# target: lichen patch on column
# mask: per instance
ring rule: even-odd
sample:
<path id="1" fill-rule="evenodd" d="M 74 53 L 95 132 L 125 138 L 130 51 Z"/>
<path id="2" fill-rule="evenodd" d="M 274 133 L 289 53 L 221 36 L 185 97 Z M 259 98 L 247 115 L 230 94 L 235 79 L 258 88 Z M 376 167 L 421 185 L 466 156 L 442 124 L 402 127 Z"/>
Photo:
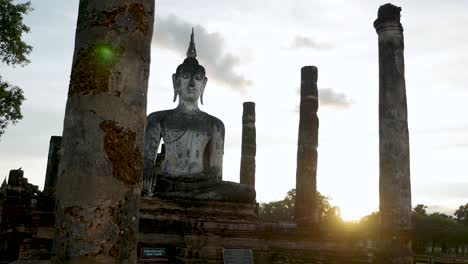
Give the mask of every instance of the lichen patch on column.
<path id="1" fill-rule="evenodd" d="M 103 256 L 120 257 L 127 258 L 136 248 L 125 245 L 126 241 L 134 241 L 136 238 L 136 229 L 132 224 L 134 217 L 138 210 L 134 205 L 136 199 L 132 191 L 126 193 L 124 199 L 119 201 L 115 206 L 103 205 L 98 207 L 86 209 L 80 206 L 72 206 L 63 208 L 63 214 L 59 214 L 61 225 L 57 227 L 57 233 L 73 238 L 79 238 L 74 241 L 75 245 L 71 246 L 62 245 L 61 247 L 68 251 L 71 255 L 79 255 L 86 251 L 86 256 Z"/>
<path id="2" fill-rule="evenodd" d="M 114 244 L 109 251 L 109 255 L 113 257 L 116 257 L 120 255 L 120 241 L 118 241 L 115 243 Z"/>
<path id="3" fill-rule="evenodd" d="M 138 183 L 143 172 L 142 169 L 142 153 L 139 148 L 135 146 L 136 133 L 130 130 L 126 130 L 122 127 L 118 126 L 115 121 L 102 121 L 100 127 L 104 132 L 104 148 L 109 159 L 112 163 L 112 173 L 113 177 L 126 184 L 134 184 Z"/>
<path id="4" fill-rule="evenodd" d="M 107 27 L 112 27 L 116 21 L 117 20 L 117 16 L 121 14 L 124 10 L 125 12 L 125 7 L 119 7 L 114 9 L 108 10 L 106 10 L 102 12 L 105 16 L 106 18 L 105 22 L 104 22 Z"/>
<path id="5" fill-rule="evenodd" d="M 145 11 L 145 5 L 138 3 L 132 3 L 128 5 L 123 5 L 100 11 L 88 7 L 88 4 L 86 0 L 82 0 L 83 4 L 80 8 L 79 25 L 80 30 L 98 26 L 119 32 L 132 32 L 137 31 L 146 35 L 150 32 L 148 24 L 152 19 L 152 11 L 150 12 Z"/>
<path id="6" fill-rule="evenodd" d="M 69 96 L 78 95 L 86 95 L 104 93 L 109 91 L 110 78 L 113 67 L 118 63 L 123 52 L 124 52 L 122 48 L 116 48 L 109 44 L 96 44 L 79 50 L 72 70 L 69 91 Z"/>
<path id="7" fill-rule="evenodd" d="M 134 4 L 129 5 L 128 10 L 128 12 L 132 15 L 135 20 L 136 26 L 136 30 L 144 34 L 146 34 L 148 30 L 147 24 L 145 21 L 145 10 L 142 4 L 132 3 Z"/>

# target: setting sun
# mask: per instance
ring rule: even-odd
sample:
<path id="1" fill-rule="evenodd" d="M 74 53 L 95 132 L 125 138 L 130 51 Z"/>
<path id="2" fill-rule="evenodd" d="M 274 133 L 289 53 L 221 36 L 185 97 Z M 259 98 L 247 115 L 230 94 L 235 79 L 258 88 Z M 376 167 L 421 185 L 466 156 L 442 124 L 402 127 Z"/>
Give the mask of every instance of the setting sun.
<path id="1" fill-rule="evenodd" d="M 370 207 L 359 206 L 353 205 L 346 205 L 342 207 L 340 207 L 341 217 L 344 221 L 357 221 L 361 219 L 363 217 L 370 214 L 370 211 L 372 211 L 372 208 Z"/>

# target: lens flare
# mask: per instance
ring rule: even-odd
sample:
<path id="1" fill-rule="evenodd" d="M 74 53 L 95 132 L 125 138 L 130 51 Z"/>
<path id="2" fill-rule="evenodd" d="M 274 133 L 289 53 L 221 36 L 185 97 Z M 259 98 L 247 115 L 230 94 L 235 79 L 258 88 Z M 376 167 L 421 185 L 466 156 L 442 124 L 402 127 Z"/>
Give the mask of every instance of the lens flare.
<path id="1" fill-rule="evenodd" d="M 99 61 L 106 64 L 112 64 L 114 60 L 114 51 L 112 47 L 108 45 L 101 45 L 96 47 L 96 54 Z"/>

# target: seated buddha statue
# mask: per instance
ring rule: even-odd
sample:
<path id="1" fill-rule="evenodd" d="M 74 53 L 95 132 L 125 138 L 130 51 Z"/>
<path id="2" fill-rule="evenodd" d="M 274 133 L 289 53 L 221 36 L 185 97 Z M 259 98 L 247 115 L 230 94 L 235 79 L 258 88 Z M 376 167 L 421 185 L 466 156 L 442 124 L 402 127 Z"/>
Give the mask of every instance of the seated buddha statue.
<path id="1" fill-rule="evenodd" d="M 143 193 L 153 193 L 157 197 L 240 202 L 255 202 L 255 190 L 247 185 L 230 182 L 222 181 L 222 170 L 225 130 L 223 122 L 217 118 L 200 110 L 198 103 L 199 99 L 203 105 L 203 94 L 208 80 L 205 74 L 205 69 L 197 62 L 193 31 L 187 53 L 187 57 L 172 76 L 174 91 L 174 103 L 178 97 L 178 105 L 175 109 L 153 112 L 147 118 L 147 123 L 145 131 Z M 157 156 L 157 151 L 162 138 L 164 145 L 163 158 Z M 154 164 L 158 164 L 157 169 Z"/>

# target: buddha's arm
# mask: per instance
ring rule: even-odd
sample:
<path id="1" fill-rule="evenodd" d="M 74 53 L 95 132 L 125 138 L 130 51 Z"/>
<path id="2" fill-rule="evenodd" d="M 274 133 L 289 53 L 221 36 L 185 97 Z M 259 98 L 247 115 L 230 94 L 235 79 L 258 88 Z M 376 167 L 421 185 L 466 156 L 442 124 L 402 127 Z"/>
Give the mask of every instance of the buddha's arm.
<path id="1" fill-rule="evenodd" d="M 151 113 L 147 118 L 147 123 L 145 131 L 144 146 L 144 165 L 145 169 L 153 168 L 156 158 L 156 156 L 160 141 L 161 137 L 161 132 L 160 119 L 156 113 Z"/>
<path id="2" fill-rule="evenodd" d="M 209 148 L 210 157 L 209 159 L 211 172 L 220 180 L 222 180 L 222 168 L 224 149 L 224 145 L 225 131 L 224 124 L 219 120 L 215 120 L 212 130 L 212 137 L 210 141 Z"/>

